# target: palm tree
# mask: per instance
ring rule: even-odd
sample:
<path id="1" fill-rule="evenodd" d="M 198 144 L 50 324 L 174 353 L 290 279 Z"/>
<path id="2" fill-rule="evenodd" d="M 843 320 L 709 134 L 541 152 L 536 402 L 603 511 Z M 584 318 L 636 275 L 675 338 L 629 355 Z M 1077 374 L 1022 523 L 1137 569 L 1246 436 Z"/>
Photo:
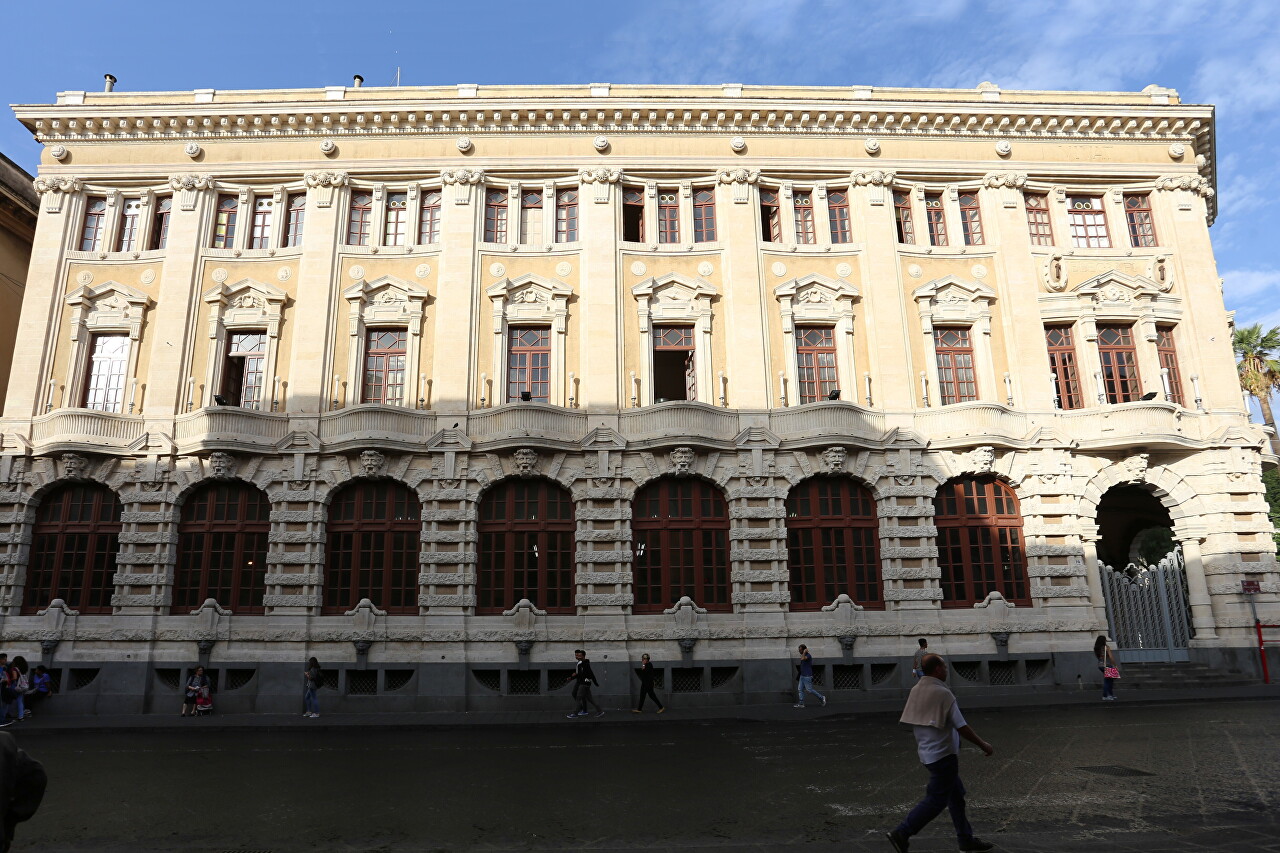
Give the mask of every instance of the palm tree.
<path id="1" fill-rule="evenodd" d="M 1239 381 L 1244 390 L 1259 401 L 1264 421 L 1273 430 L 1272 443 L 1273 452 L 1280 452 L 1280 440 L 1274 433 L 1277 424 L 1270 404 L 1271 393 L 1280 387 L 1280 327 L 1274 327 L 1264 332 L 1260 323 L 1234 330 L 1233 339 L 1234 352 L 1239 359 L 1238 366 Z"/>

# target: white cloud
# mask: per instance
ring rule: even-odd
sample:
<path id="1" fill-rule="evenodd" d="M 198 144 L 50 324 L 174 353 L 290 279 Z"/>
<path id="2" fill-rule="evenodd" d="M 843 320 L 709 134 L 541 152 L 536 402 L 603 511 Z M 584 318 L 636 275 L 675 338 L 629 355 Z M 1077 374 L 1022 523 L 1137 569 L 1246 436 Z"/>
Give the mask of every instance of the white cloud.
<path id="1" fill-rule="evenodd" d="M 1221 274 L 1224 282 L 1224 295 L 1228 309 L 1235 309 L 1237 327 L 1261 322 L 1266 328 L 1280 325 L 1280 269 L 1246 269 L 1225 271 Z"/>

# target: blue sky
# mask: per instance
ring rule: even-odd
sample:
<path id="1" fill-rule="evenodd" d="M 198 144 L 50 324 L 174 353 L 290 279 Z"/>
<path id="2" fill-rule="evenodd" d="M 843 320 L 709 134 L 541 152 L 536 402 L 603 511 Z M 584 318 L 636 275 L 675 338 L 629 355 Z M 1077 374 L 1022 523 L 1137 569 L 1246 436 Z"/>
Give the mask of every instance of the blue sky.
<path id="1" fill-rule="evenodd" d="M 375 3 L 220 0 L 206 5 L 146 0 L 65 0 L 61 3 L 15 3 L 2 11 L 10 35 L 0 53 L 0 94 L 7 103 L 51 102 L 57 90 L 100 89 L 104 72 L 116 74 L 120 90 L 299 87 L 346 84 L 359 72 L 369 85 L 390 85 L 399 66 L 404 84 L 654 82 L 972 87 L 987 79 L 1005 88 L 1137 90 L 1153 83 L 1177 89 L 1185 102 L 1217 104 L 1220 213 L 1211 231 L 1229 308 L 1237 309 L 1237 323 L 1280 325 L 1280 260 L 1273 247 L 1280 210 L 1280 176 L 1275 149 L 1280 123 L 1280 3 L 1219 0 L 1212 2 L 1081 0 L 1074 2 L 998 2 L 994 0 L 692 0 L 621 4 L 574 2 L 449 2 L 385 0 Z M 15 119 L 0 120 L 0 151 L 34 173 L 39 148 Z"/>

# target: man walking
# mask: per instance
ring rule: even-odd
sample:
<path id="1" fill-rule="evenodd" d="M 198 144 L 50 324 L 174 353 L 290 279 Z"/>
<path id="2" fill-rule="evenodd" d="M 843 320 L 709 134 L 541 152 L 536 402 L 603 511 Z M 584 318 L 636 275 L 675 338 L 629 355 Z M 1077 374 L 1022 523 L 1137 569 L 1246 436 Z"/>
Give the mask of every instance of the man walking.
<path id="1" fill-rule="evenodd" d="M 818 697 L 824 707 L 827 703 L 826 697 L 813 688 L 813 679 L 814 675 L 812 657 L 805 644 L 800 644 L 798 648 L 800 657 L 799 672 L 799 679 L 797 685 L 797 703 L 792 707 L 799 708 L 805 708 L 805 692 L 810 693 Z"/>
<path id="2" fill-rule="evenodd" d="M 596 711 L 595 716 L 600 717 L 604 715 L 603 709 L 594 701 L 591 691 L 592 685 L 599 686 L 592 670 L 590 662 L 584 650 L 578 648 L 575 652 L 576 665 L 574 673 L 567 679 L 575 682 L 574 694 L 576 711 L 566 715 L 569 718 L 588 715 L 587 707 L 589 703 Z"/>
<path id="3" fill-rule="evenodd" d="M 918 643 L 919 647 L 913 657 L 912 673 L 917 680 L 923 676 L 922 664 L 923 657 L 927 654 L 928 642 L 926 638 L 919 638 Z"/>
<path id="4" fill-rule="evenodd" d="M 900 721 L 913 727 L 919 758 L 930 774 L 925 796 L 895 829 L 886 834 L 897 853 L 908 853 L 910 837 L 918 833 L 944 809 L 949 809 L 957 835 L 960 851 L 990 851 L 994 845 L 976 838 L 966 816 L 965 789 L 959 776 L 958 759 L 960 736 L 978 746 L 987 757 L 993 754 L 994 748 L 974 732 L 961 715 L 956 699 L 946 685 L 947 665 L 940 655 L 925 654 L 921 663 L 923 674 L 911 691 Z"/>

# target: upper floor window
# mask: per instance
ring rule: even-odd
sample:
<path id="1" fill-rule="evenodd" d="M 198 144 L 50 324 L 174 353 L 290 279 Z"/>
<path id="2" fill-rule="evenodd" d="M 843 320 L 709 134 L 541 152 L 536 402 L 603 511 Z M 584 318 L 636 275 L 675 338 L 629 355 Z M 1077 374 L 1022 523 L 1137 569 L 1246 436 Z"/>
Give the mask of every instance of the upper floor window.
<path id="1" fill-rule="evenodd" d="M 440 236 L 440 222 L 442 193 L 438 190 L 422 190 L 418 243 L 423 244 L 434 244 L 439 242 Z"/>
<path id="2" fill-rule="evenodd" d="M 535 245 L 543 243 L 543 193 L 539 190 L 526 190 L 521 193 L 520 216 L 520 243 L 526 245 Z"/>
<path id="3" fill-rule="evenodd" d="M 1046 194 L 1025 194 L 1025 202 L 1030 242 L 1034 245 L 1050 246 L 1053 244 L 1052 229 L 1048 206 L 1048 198 Z"/>
<path id="4" fill-rule="evenodd" d="M 659 243 L 675 243 L 680 241 L 679 216 L 679 196 L 677 191 L 658 192 L 658 209 Z"/>
<path id="5" fill-rule="evenodd" d="M 509 478 L 496 483 L 483 494 L 478 507 L 477 535 L 476 612 L 480 614 L 497 614 L 509 609 L 522 599 L 527 599 L 540 609 L 552 613 L 574 613 L 575 526 L 573 500 L 570 492 L 554 482 L 539 478 Z"/>
<path id="6" fill-rule="evenodd" d="M 1169 401 L 1179 405 L 1185 405 L 1174 337 L 1174 328 L 1170 326 L 1157 326 L 1157 353 L 1160 366 L 1163 371 L 1167 371 L 1166 377 L 1167 381 L 1166 393 Z"/>
<path id="7" fill-rule="evenodd" d="M 238 212 L 238 198 L 233 195 L 220 195 L 218 199 L 215 217 L 215 225 L 213 239 L 213 248 L 232 248 L 234 243 Z"/>
<path id="8" fill-rule="evenodd" d="M 793 200 L 795 216 L 796 242 L 802 244 L 812 244 L 816 242 L 816 235 L 812 203 L 812 193 L 808 191 L 801 192 L 797 191 L 793 195 Z"/>
<path id="9" fill-rule="evenodd" d="M 409 213 L 407 205 L 407 194 L 402 192 L 387 194 L 384 224 L 383 244 L 387 246 L 405 246 L 408 238 L 408 223 Z"/>
<path id="10" fill-rule="evenodd" d="M 167 244 L 167 237 L 172 209 L 172 196 L 157 199 L 149 243 L 149 248 L 153 250 L 160 250 L 165 248 Z"/>
<path id="11" fill-rule="evenodd" d="M 781 242 L 782 238 L 780 203 L 778 192 L 772 189 L 760 189 L 761 224 L 761 240 L 768 242 Z"/>
<path id="12" fill-rule="evenodd" d="M 97 251 L 101 249 L 103 241 L 107 206 L 105 198 L 89 197 L 86 201 L 85 213 L 79 247 L 80 251 Z"/>
<path id="13" fill-rule="evenodd" d="M 267 337 L 264 331 L 229 332 L 223 372 L 222 395 L 227 405 L 258 409 L 262 407 L 264 383 L 264 361 L 267 349 Z"/>
<path id="14" fill-rule="evenodd" d="M 848 198 L 847 191 L 833 191 L 828 193 L 827 199 L 831 240 L 835 244 L 851 242 Z"/>
<path id="15" fill-rule="evenodd" d="M 1111 245 L 1102 204 L 1102 198 L 1098 196 L 1071 196 L 1068 200 L 1068 216 L 1073 247 L 1090 248 L 1110 248 Z"/>
<path id="16" fill-rule="evenodd" d="M 403 328 L 379 328 L 367 330 L 364 378 L 362 389 L 362 402 L 392 405 L 402 405 L 404 401 L 404 392 L 407 344 L 407 330 Z"/>
<path id="17" fill-rule="evenodd" d="M 260 613 L 263 609 L 268 541 L 271 526 L 269 498 L 259 489 L 246 483 L 234 481 L 211 481 L 196 491 L 184 503 L 178 529 L 178 558 L 172 590 L 172 612 L 176 615 L 187 615 L 209 597 L 224 603 L 240 612 Z"/>
<path id="18" fill-rule="evenodd" d="M 623 187 L 623 194 L 622 216 L 623 220 L 623 240 L 629 242 L 643 242 L 645 238 L 644 215 L 644 192 L 641 188 L 631 187 Z"/>
<path id="19" fill-rule="evenodd" d="M 693 326 L 656 326 L 653 331 L 653 393 L 655 402 L 664 402 L 676 400 L 696 400 L 696 365 Z"/>
<path id="20" fill-rule="evenodd" d="M 125 380 L 128 367 L 130 340 L 126 334 L 102 334 L 93 336 L 84 395 L 84 408 L 115 413 L 121 412 L 124 398 Z"/>
<path id="21" fill-rule="evenodd" d="M 976 374 L 973 349 L 968 328 L 958 327 L 934 328 L 934 339 L 942 405 L 978 400 L 976 386 Z"/>
<path id="22" fill-rule="evenodd" d="M 550 328 L 546 326 L 510 327 L 509 334 L 507 377 L 507 401 L 535 401 L 548 402 L 550 398 Z"/>
<path id="23" fill-rule="evenodd" d="M 1131 245 L 1135 248 L 1153 247 L 1157 245 L 1149 194 L 1128 194 L 1123 197 L 1124 206 Z"/>
<path id="24" fill-rule="evenodd" d="M 270 197 L 260 197 L 255 199 L 252 226 L 250 234 L 249 248 L 254 249 L 270 248 L 274 208 L 274 199 Z"/>
<path id="25" fill-rule="evenodd" d="M 937 246 L 946 246 L 948 242 L 942 197 L 940 193 L 925 194 L 925 207 L 930 245 Z"/>
<path id="26" fill-rule="evenodd" d="M 717 238 L 714 189 L 708 188 L 694 190 L 694 242 L 714 242 Z"/>
<path id="27" fill-rule="evenodd" d="M 1056 407 L 1062 409 L 1077 409 L 1083 405 L 1071 325 L 1051 325 L 1044 328 L 1054 386 Z"/>
<path id="28" fill-rule="evenodd" d="M 569 243 L 578 241 L 578 189 L 561 189 L 556 192 L 556 243 Z"/>
<path id="29" fill-rule="evenodd" d="M 960 193 L 959 198 L 962 231 L 965 245 L 982 245 L 984 241 L 978 195 L 977 193 Z"/>
<path id="30" fill-rule="evenodd" d="M 915 240 L 910 196 L 909 192 L 896 190 L 893 194 L 896 232 L 897 242 L 904 244 L 914 244 Z"/>
<path id="31" fill-rule="evenodd" d="M 352 193 L 350 205 L 348 231 L 346 243 L 349 245 L 368 246 L 372 214 L 373 200 L 371 193 L 360 191 L 356 191 Z"/>
<path id="32" fill-rule="evenodd" d="M 1141 395 L 1136 353 L 1132 336 L 1132 327 L 1117 325 L 1097 325 L 1097 343 L 1102 371 L 1104 389 L 1108 403 L 1122 403 L 1138 400 Z"/>
<path id="33" fill-rule="evenodd" d="M 485 199 L 484 228 L 484 241 L 492 243 L 507 243 L 507 226 L 508 210 L 507 191 L 502 189 L 489 189 L 486 193 Z"/>
<path id="34" fill-rule="evenodd" d="M 143 208 L 143 201 L 139 198 L 134 199 L 126 199 L 123 204 L 123 210 L 121 218 L 116 251 L 133 251 L 141 248 L 141 243 L 143 236 L 141 229 L 141 220 Z"/>
<path id="35" fill-rule="evenodd" d="M 830 393 L 839 389 L 834 338 L 834 330 L 830 327 L 810 327 L 798 326 L 795 330 L 797 354 L 797 374 L 801 404 L 826 399 Z"/>
<path id="36" fill-rule="evenodd" d="M 418 609 L 419 556 L 421 549 L 421 506 L 416 494 L 404 484 L 389 480 L 355 480 L 337 490 L 331 500 L 327 519 L 322 612 L 334 614 L 348 611 L 364 597 L 390 613 L 415 613 Z"/>
<path id="37" fill-rule="evenodd" d="M 305 218 L 306 204 L 306 196 L 302 193 L 287 196 L 287 216 L 284 243 L 284 247 L 292 247 L 301 245 Z"/>

